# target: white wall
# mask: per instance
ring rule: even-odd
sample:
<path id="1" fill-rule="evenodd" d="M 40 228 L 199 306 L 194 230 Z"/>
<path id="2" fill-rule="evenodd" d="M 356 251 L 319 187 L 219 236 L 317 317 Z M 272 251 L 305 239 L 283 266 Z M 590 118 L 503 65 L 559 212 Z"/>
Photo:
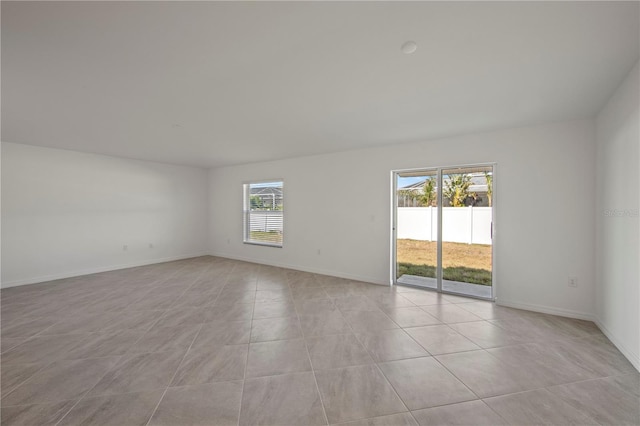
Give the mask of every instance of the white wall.
<path id="1" fill-rule="evenodd" d="M 496 208 L 494 249 L 496 253 L 496 292 L 499 303 L 590 319 L 594 309 L 594 263 L 595 224 L 594 201 L 595 130 L 593 122 L 588 120 L 476 134 L 438 140 L 216 169 L 210 171 L 210 252 L 217 255 L 360 279 L 378 283 L 389 283 L 390 272 L 391 170 L 488 162 L 497 162 L 494 193 Z M 284 178 L 285 215 L 284 248 L 274 248 L 242 244 L 242 182 L 263 179 Z M 568 276 L 578 276 L 579 288 L 568 288 Z M 551 212 L 546 206 L 556 206 Z"/>
<path id="2" fill-rule="evenodd" d="M 596 318 L 600 327 L 624 354 L 640 369 L 640 220 L 638 216 L 640 179 L 640 128 L 640 78 L 639 63 L 634 68 L 596 119 L 597 129 L 597 243 L 596 247 L 597 273 Z"/>
<path id="3" fill-rule="evenodd" d="M 2 187 L 1 218 L 2 236 L 2 287 L 44 281 L 56 278 L 204 254 L 207 250 L 207 198 L 207 170 L 8 143 L 2 143 L 1 175 Z M 128 250 L 123 252 L 123 245 L 128 245 Z"/>

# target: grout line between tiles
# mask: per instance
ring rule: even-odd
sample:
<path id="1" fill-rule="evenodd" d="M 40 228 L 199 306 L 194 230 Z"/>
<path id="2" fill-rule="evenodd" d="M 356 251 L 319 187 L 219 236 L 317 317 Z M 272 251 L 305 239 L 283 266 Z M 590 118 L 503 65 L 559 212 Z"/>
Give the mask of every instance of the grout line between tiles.
<path id="1" fill-rule="evenodd" d="M 255 308 L 255 297 L 252 307 L 251 316 L 249 324 L 249 336 L 247 346 L 247 353 L 244 365 L 243 377 L 242 386 L 239 403 L 237 424 L 239 424 L 241 419 L 242 411 L 242 404 L 243 400 L 246 381 L 246 376 L 248 368 L 248 364 L 251 348 L 251 339 L 253 328 L 253 323 Z M 257 277 L 256 279 L 256 293 L 257 291 Z M 236 268 L 235 264 L 232 271 Z M 225 286 L 225 288 L 228 283 L 228 279 Z"/>
<path id="2" fill-rule="evenodd" d="M 308 347 L 308 343 L 301 325 L 300 318 L 297 307 L 294 302 L 294 310 L 296 314 L 296 318 L 301 331 L 303 343 L 304 343 L 311 370 L 311 374 L 312 374 L 318 395 L 320 399 L 322 410 L 325 422 L 325 424 L 329 424 L 328 417 L 326 411 L 325 404 L 321 393 L 319 387 L 313 363 L 311 359 L 310 352 Z M 290 285 L 289 287 L 290 291 L 291 291 Z"/>

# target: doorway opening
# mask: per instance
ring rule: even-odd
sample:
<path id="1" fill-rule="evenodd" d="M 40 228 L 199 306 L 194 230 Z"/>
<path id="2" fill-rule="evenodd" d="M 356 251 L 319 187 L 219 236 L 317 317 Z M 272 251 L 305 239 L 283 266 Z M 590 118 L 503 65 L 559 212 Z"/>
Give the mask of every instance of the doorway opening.
<path id="1" fill-rule="evenodd" d="M 393 191 L 394 218 L 393 227 L 393 284 L 421 287 L 442 292 L 492 300 L 494 296 L 493 259 L 493 234 L 495 214 L 494 184 L 495 164 L 443 167 L 416 170 L 398 171 L 393 173 L 394 186 Z"/>

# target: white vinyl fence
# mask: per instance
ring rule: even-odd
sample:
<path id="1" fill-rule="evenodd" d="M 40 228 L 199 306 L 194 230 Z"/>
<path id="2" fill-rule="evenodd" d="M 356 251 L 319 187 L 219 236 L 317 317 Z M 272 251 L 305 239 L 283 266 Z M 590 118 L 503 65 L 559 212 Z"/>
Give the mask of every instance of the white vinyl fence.
<path id="1" fill-rule="evenodd" d="M 472 244 L 492 244 L 491 235 L 492 207 L 443 207 L 443 241 L 456 242 Z M 437 207 L 399 207 L 397 221 L 397 238 L 431 241 L 437 241 Z M 273 232 L 283 232 L 283 211 L 252 211 L 250 215 L 250 231 Z"/>
<path id="2" fill-rule="evenodd" d="M 283 211 L 251 211 L 249 216 L 250 226 L 250 230 L 251 232 L 255 231 L 268 232 L 276 231 L 282 233 L 283 229 Z"/>
<path id="3" fill-rule="evenodd" d="M 492 207 L 470 207 L 443 207 L 443 241 L 473 244 L 492 244 L 491 235 Z M 430 241 L 437 241 L 437 226 L 438 220 L 436 207 L 398 207 L 397 212 L 397 238 Z"/>

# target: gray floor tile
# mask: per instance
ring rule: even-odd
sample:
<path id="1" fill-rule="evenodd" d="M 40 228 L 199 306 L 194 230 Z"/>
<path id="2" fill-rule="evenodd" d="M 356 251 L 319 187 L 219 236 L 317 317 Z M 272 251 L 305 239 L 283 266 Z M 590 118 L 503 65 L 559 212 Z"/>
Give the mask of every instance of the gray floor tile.
<path id="1" fill-rule="evenodd" d="M 391 415 L 359 420 L 354 421 L 345 423 L 341 423 L 341 425 L 348 426 L 418 426 L 413 416 L 409 413 L 400 413 Z"/>
<path id="2" fill-rule="evenodd" d="M 399 328 L 397 324 L 390 319 L 387 315 L 382 312 L 372 311 L 347 311 L 342 313 L 355 332 L 373 332 L 382 330 Z"/>
<path id="3" fill-rule="evenodd" d="M 291 293 L 293 300 L 321 299 L 328 299 L 329 297 L 326 291 L 321 287 L 312 287 L 308 288 L 302 288 L 294 289 Z"/>
<path id="4" fill-rule="evenodd" d="M 639 398 L 640 398 L 640 373 L 632 373 L 629 374 L 607 378 L 605 380 L 613 383 L 622 389 L 631 394 Z"/>
<path id="5" fill-rule="evenodd" d="M 330 423 L 337 423 L 398 413 L 407 411 L 405 406 L 382 374 L 374 364 L 340 369 L 327 370 L 315 372 L 327 416 Z"/>
<path id="6" fill-rule="evenodd" d="M 137 311 L 154 310 L 165 310 L 170 308 L 176 301 L 180 297 L 180 293 L 157 293 L 150 289 L 150 292 L 131 303 L 127 305 L 127 310 Z"/>
<path id="7" fill-rule="evenodd" d="M 552 387 L 548 390 L 582 412 L 588 415 L 599 423 L 609 425 L 640 425 L 640 399 L 625 390 L 614 382 L 602 378 Z"/>
<path id="8" fill-rule="evenodd" d="M 404 331 L 400 329 L 393 329 L 391 330 L 384 330 L 374 333 L 362 333 L 357 335 L 358 339 L 370 353 L 376 362 L 380 362 L 420 357 L 428 356 L 427 351 L 414 340 Z"/>
<path id="9" fill-rule="evenodd" d="M 471 313 L 484 320 L 494 320 L 501 319 L 506 320 L 514 318 L 520 318 L 523 311 L 521 310 L 499 306 L 494 303 L 486 301 L 475 302 L 455 305 Z"/>
<path id="10" fill-rule="evenodd" d="M 373 363 L 373 360 L 367 351 L 353 334 L 338 334 L 308 338 L 307 341 L 309 353 L 314 370 L 318 370 L 343 367 Z"/>
<path id="11" fill-rule="evenodd" d="M 7 394 L 32 376 L 48 363 L 30 363 L 28 364 L 13 364 L 3 365 L 1 369 L 1 378 L 0 380 L 1 390 L 2 397 Z"/>
<path id="12" fill-rule="evenodd" d="M 63 319 L 52 326 L 44 330 L 40 334 L 40 336 L 49 335 L 58 335 L 74 333 L 86 333 L 97 332 L 103 330 L 107 324 L 111 324 L 118 321 L 118 315 L 110 312 L 91 315 L 87 314 Z"/>
<path id="13" fill-rule="evenodd" d="M 209 383 L 223 381 L 242 380 L 244 377 L 248 351 L 248 345 L 217 345 L 213 344 L 205 347 L 193 348 L 189 351 L 178 369 L 172 382 L 171 386 L 180 386 Z"/>
<path id="14" fill-rule="evenodd" d="M 291 302 L 276 301 L 278 302 L 274 302 L 256 303 L 254 309 L 253 315 L 253 319 L 275 318 L 280 317 L 295 317 L 296 315 L 295 305 Z"/>
<path id="15" fill-rule="evenodd" d="M 219 295 L 216 301 L 216 305 L 222 306 L 226 306 L 236 304 L 253 304 L 256 300 L 256 292 L 253 290 L 238 292 L 231 292 L 224 289 Z"/>
<path id="16" fill-rule="evenodd" d="M 220 291 L 209 291 L 193 290 L 189 289 L 179 297 L 170 305 L 169 309 L 194 308 L 203 307 L 209 305 L 213 305 L 216 301 Z"/>
<path id="17" fill-rule="evenodd" d="M 370 298 L 363 295 L 353 295 L 349 296 L 336 298 L 334 300 L 335 305 L 343 312 L 350 311 L 380 311 L 380 307 Z"/>
<path id="18" fill-rule="evenodd" d="M 208 321 L 207 310 L 206 308 L 187 307 L 185 308 L 172 309 L 165 311 L 156 323 L 154 324 L 154 328 L 161 327 L 165 328 L 169 327 L 192 326 L 198 326 Z"/>
<path id="19" fill-rule="evenodd" d="M 244 344 L 249 343 L 249 339 L 251 331 L 251 321 L 216 321 L 208 323 L 202 325 L 192 345 L 192 349 L 206 348 L 212 345 L 227 345 Z"/>
<path id="20" fill-rule="evenodd" d="M 3 406 L 1 410 L 1 418 L 0 423 L 4 426 L 24 426 L 47 425 L 55 425 L 71 408 L 78 401 L 74 400 L 51 403 L 26 405 L 12 406 L 7 407 Z"/>
<path id="21" fill-rule="evenodd" d="M 404 307 L 406 308 L 401 308 L 386 310 L 385 313 L 395 322 L 401 327 L 416 327 L 421 326 L 441 324 L 439 320 L 418 307 Z"/>
<path id="22" fill-rule="evenodd" d="M 93 358 L 124 355 L 144 334 L 144 332 L 138 331 L 128 331 L 124 331 L 97 333 L 92 333 L 76 344 L 71 346 L 70 350 L 61 357 L 67 359 L 74 359 Z"/>
<path id="23" fill-rule="evenodd" d="M 112 322 L 105 324 L 103 328 L 99 331 L 107 332 L 112 331 L 123 331 L 127 330 L 132 331 L 147 331 L 158 321 L 162 314 L 162 311 L 133 311 L 131 312 L 121 312 L 117 313 L 117 318 Z"/>
<path id="24" fill-rule="evenodd" d="M 43 317 L 38 318 L 26 317 L 21 318 L 6 322 L 3 319 L 1 333 L 3 341 L 5 338 L 30 337 L 48 328 L 56 323 L 57 321 L 51 318 Z"/>
<path id="25" fill-rule="evenodd" d="M 2 399 L 2 407 L 13 405 L 37 404 L 79 399 L 97 383 L 117 362 L 117 357 L 77 360 L 64 360 L 56 361 L 34 374 L 31 378 L 16 388 Z"/>
<path id="26" fill-rule="evenodd" d="M 315 277 L 317 281 L 321 286 L 325 287 L 342 286 L 346 286 L 352 282 L 351 280 L 344 278 L 327 275 L 320 274 L 316 274 Z"/>
<path id="27" fill-rule="evenodd" d="M 485 403 L 511 424 L 548 425 L 597 425 L 598 423 L 593 419 L 579 410 L 564 402 L 556 396 L 544 389 L 543 389 L 485 399 Z"/>
<path id="28" fill-rule="evenodd" d="M 526 343 L 523 339 L 519 338 L 518 334 L 510 332 L 486 321 L 473 321 L 475 322 L 456 323 L 449 326 L 482 348 L 491 348 Z"/>
<path id="29" fill-rule="evenodd" d="M 352 296 L 361 296 L 362 292 L 359 289 L 352 286 L 347 286 L 343 284 L 339 285 L 323 285 L 322 289 L 323 288 L 330 298 L 342 298 Z"/>
<path id="30" fill-rule="evenodd" d="M 288 289 L 282 289 L 280 290 L 260 290 L 256 292 L 255 301 L 257 303 L 282 302 L 292 303 L 293 301 L 291 293 Z"/>
<path id="31" fill-rule="evenodd" d="M 477 400 L 415 411 L 411 412 L 421 426 L 440 425 L 463 426 L 473 425 L 476 426 L 494 426 L 507 425 L 506 421 L 484 403 L 483 401 Z"/>
<path id="32" fill-rule="evenodd" d="M 292 290 L 302 288 L 321 287 L 321 283 L 317 281 L 313 275 L 309 273 L 309 276 L 288 276 L 288 282 L 289 286 Z"/>
<path id="33" fill-rule="evenodd" d="M 476 299 L 469 297 L 461 296 L 450 294 L 442 294 L 443 298 L 447 301 L 454 304 L 469 303 L 477 303 L 478 299 Z"/>
<path id="34" fill-rule="evenodd" d="M 288 318 L 273 318 L 253 320 L 251 334 L 251 343 L 255 342 L 290 339 L 294 339 L 302 337 L 302 333 L 300 327 L 298 319 L 294 317 L 290 317 Z"/>
<path id="35" fill-rule="evenodd" d="M 557 356 L 548 349 L 548 345 L 537 343 L 532 343 L 528 344 L 490 349 L 486 351 L 496 357 L 506 366 L 515 369 L 520 369 L 526 376 L 529 389 L 573 382 L 593 378 L 595 377 L 594 373 L 582 368 L 578 365 L 564 358 Z"/>
<path id="36" fill-rule="evenodd" d="M 335 311 L 324 315 L 312 315 L 314 316 L 301 315 L 299 318 L 302 330 L 305 337 L 309 337 L 325 335 L 351 333 L 351 327 L 340 312 Z"/>
<path id="37" fill-rule="evenodd" d="M 476 321 L 480 321 L 482 318 L 464 309 L 458 304 L 442 304 L 444 305 L 423 306 L 422 309 L 439 320 L 444 323 L 455 323 Z"/>
<path id="38" fill-rule="evenodd" d="M 368 296 L 377 306 L 385 312 L 391 309 L 394 309 L 410 307 L 415 307 L 416 305 L 412 302 L 398 293 L 392 294 L 385 294 L 370 296 Z"/>
<path id="39" fill-rule="evenodd" d="M 259 280 L 257 284 L 257 290 L 281 290 L 288 289 L 289 286 L 285 279 L 281 280 Z"/>
<path id="40" fill-rule="evenodd" d="M 511 393 L 531 389 L 531 384 L 528 380 L 528 373 L 520 369 L 515 369 L 483 350 L 465 352 L 436 356 L 436 359 L 440 362 L 459 379 L 477 395 L 481 398 Z"/>
<path id="41" fill-rule="evenodd" d="M 6 352 L 11 349 L 26 341 L 29 338 L 5 338 L 3 335 L 0 342 L 0 349 L 2 353 Z"/>
<path id="42" fill-rule="evenodd" d="M 130 353 L 164 352 L 182 350 L 186 351 L 191 345 L 199 330 L 201 325 L 186 324 L 181 326 L 165 327 L 155 326 L 144 334 L 129 350 Z"/>
<path id="43" fill-rule="evenodd" d="M 184 355 L 185 351 L 155 353 L 133 354 L 122 357 L 119 361 L 96 385 L 89 393 L 88 397 L 126 393 L 142 392 L 164 388 L 168 386 Z"/>
<path id="44" fill-rule="evenodd" d="M 381 363 L 380 367 L 408 408 L 413 410 L 472 400 L 477 398 L 469 389 L 437 361 L 430 357 L 412 359 Z"/>
<path id="45" fill-rule="evenodd" d="M 457 393 L 447 391 L 453 376 L 476 394 L 500 406 L 509 423 L 561 423 L 584 422 L 580 409 L 592 415 L 585 422 L 617 423 L 636 422 L 636 406 L 640 405 L 640 375 L 592 322 L 536 313 L 408 287 L 392 287 L 208 256 L 84 276 L 0 290 L 2 310 L 2 424 L 54 424 L 83 397 L 66 422 L 119 423 L 124 415 L 134 423 L 147 417 L 146 404 L 131 395 L 171 391 L 155 421 L 176 424 L 227 422 L 249 424 L 323 424 L 327 422 L 315 379 L 326 398 L 330 422 L 352 421 L 354 425 L 414 424 L 414 419 L 374 360 L 381 362 L 400 379 L 397 390 L 415 406 L 442 404 L 432 398 L 448 398 Z M 421 423 L 501 423 L 479 400 L 419 409 L 413 413 Z M 277 374 L 246 379 L 245 401 L 240 415 L 240 395 L 227 397 L 226 382 L 245 378 L 245 374 Z M 252 373 L 246 372 L 252 331 L 254 342 Z M 436 371 L 428 375 L 427 364 L 405 367 L 424 357 Z M 315 366 L 316 372 L 288 373 Z M 433 367 L 439 360 L 446 370 Z M 190 327 L 200 331 L 191 337 Z"/>
<path id="46" fill-rule="evenodd" d="M 593 322 L 579 319 L 569 318 L 552 315 L 536 315 L 543 321 L 549 324 L 551 328 L 559 329 L 564 331 L 572 338 L 595 336 L 603 336 L 602 333 Z"/>
<path id="47" fill-rule="evenodd" d="M 299 315 L 326 315 L 339 310 L 338 309 L 333 302 L 333 300 L 321 299 L 308 299 L 306 300 L 298 300 L 294 301 L 297 311 Z"/>
<path id="48" fill-rule="evenodd" d="M 242 394 L 242 382 L 222 382 L 218 383 L 205 384 L 172 388 L 168 389 L 157 409 L 148 425 L 158 426 L 163 425 L 169 426 L 182 425 L 237 425 Z"/>
<path id="49" fill-rule="evenodd" d="M 67 335 L 41 336 L 35 337 L 2 354 L 2 365 L 17 363 L 15 364 L 21 364 L 43 362 L 49 362 L 61 358 L 70 350 L 78 344 L 90 336 L 86 334 L 69 334 Z"/>
<path id="50" fill-rule="evenodd" d="M 635 368 L 605 336 L 594 336 L 585 338 L 540 343 L 540 346 L 545 347 L 547 352 L 552 354 L 563 360 L 576 365 L 589 372 L 595 377 L 600 377 L 617 375 L 636 372 Z"/>
<path id="51" fill-rule="evenodd" d="M 253 377 L 270 376 L 296 372 L 311 371 L 311 366 L 304 339 L 296 339 L 292 340 L 283 340 L 254 343 L 250 343 L 246 377 Z"/>
<path id="52" fill-rule="evenodd" d="M 428 326 L 404 329 L 405 331 L 432 355 L 436 355 L 474 350 L 481 348 L 466 338 L 447 325 L 435 325 Z"/>
<path id="53" fill-rule="evenodd" d="M 246 379 L 242 399 L 242 404 L 239 425 L 323 425 L 327 423 L 313 373 L 312 372 L 299 373 L 251 379 Z"/>
<path id="54" fill-rule="evenodd" d="M 406 292 L 401 292 L 402 296 L 409 300 L 414 304 L 420 306 L 424 306 L 444 304 L 448 304 L 451 303 L 444 299 L 442 295 L 434 292 L 419 290 L 414 290 Z"/>
<path id="55" fill-rule="evenodd" d="M 58 425 L 60 426 L 79 425 L 145 426 L 150 418 L 164 392 L 163 389 L 151 392 L 143 393 L 133 393 L 90 398 L 83 398 L 62 420 Z"/>
<path id="56" fill-rule="evenodd" d="M 217 320 L 228 321 L 235 321 L 250 320 L 252 317 L 254 303 L 242 304 L 223 304 L 219 301 L 214 305 L 207 308 L 207 321 L 213 321 Z"/>

